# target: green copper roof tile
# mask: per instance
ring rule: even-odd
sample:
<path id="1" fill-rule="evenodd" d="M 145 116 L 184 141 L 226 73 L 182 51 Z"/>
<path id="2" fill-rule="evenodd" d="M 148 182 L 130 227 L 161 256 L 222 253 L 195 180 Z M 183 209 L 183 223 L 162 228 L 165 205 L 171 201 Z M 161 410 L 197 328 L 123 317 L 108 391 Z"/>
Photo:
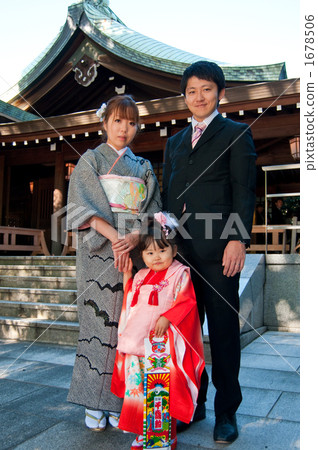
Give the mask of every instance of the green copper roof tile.
<path id="1" fill-rule="evenodd" d="M 0 116 L 6 117 L 8 119 L 13 121 L 11 122 L 17 122 L 28 121 L 32 120 L 39 119 L 39 117 L 35 115 L 20 109 L 1 100 L 0 101 Z"/>

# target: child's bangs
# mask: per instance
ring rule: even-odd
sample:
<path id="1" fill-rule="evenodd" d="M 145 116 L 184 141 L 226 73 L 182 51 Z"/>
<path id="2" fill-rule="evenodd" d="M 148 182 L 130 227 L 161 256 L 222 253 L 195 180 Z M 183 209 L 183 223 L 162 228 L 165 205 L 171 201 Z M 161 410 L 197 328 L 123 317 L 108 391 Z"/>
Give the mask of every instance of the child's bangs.
<path id="1" fill-rule="evenodd" d="M 156 238 L 152 235 L 141 235 L 140 241 L 139 244 L 139 250 L 142 252 L 148 248 L 153 244 L 157 244 L 158 247 L 162 249 L 169 246 L 170 245 L 165 239 L 161 238 Z"/>

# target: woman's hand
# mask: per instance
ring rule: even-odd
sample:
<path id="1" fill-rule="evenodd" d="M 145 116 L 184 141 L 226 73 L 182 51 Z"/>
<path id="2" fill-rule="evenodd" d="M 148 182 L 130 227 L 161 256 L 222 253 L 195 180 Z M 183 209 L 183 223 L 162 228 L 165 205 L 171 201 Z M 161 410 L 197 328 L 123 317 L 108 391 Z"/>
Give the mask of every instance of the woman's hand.
<path id="1" fill-rule="evenodd" d="M 139 232 L 132 232 L 122 236 L 118 235 L 116 239 L 112 240 L 112 248 L 114 255 L 115 260 L 114 265 L 121 273 L 127 271 L 129 256 L 129 252 L 135 248 L 138 244 L 139 238 Z"/>
<path id="2" fill-rule="evenodd" d="M 118 251 L 122 253 L 128 253 L 132 250 L 138 245 L 139 237 L 139 232 L 135 231 L 127 234 L 123 236 L 118 235 L 117 239 L 112 241 L 112 247 L 113 251 Z"/>
<path id="3" fill-rule="evenodd" d="M 93 216 L 89 221 L 91 227 L 93 228 L 112 242 L 112 249 L 114 256 L 114 267 L 118 269 L 121 272 L 125 272 L 128 268 L 129 256 L 129 252 L 138 245 L 139 235 L 139 231 L 134 231 L 124 236 L 120 236 L 117 230 L 105 220 L 97 216 Z"/>
<path id="4" fill-rule="evenodd" d="M 161 316 L 158 320 L 155 326 L 154 332 L 156 337 L 163 337 L 170 325 L 170 321 L 166 318 L 167 317 Z"/>

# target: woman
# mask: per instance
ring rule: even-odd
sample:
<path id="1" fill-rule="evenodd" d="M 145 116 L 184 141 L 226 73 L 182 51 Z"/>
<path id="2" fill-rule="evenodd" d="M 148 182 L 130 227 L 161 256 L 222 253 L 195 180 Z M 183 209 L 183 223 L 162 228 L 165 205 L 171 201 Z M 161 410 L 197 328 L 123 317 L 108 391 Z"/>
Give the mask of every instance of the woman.
<path id="1" fill-rule="evenodd" d="M 106 424 L 105 411 L 111 412 L 110 421 L 115 427 L 118 422 L 117 417 L 123 401 L 111 393 L 110 388 L 117 343 L 118 324 L 123 298 L 123 271 L 127 270 L 129 256 L 138 264 L 134 250 L 137 244 L 140 225 L 140 214 L 147 212 L 155 212 L 161 209 L 159 186 L 149 161 L 134 155 L 128 146 L 134 138 L 139 127 L 139 115 L 137 106 L 130 96 L 122 95 L 113 98 L 96 113 L 103 123 L 107 138 L 106 143 L 83 154 L 72 174 L 69 187 L 67 229 L 77 231 L 78 242 L 77 255 L 77 298 L 80 329 L 76 358 L 68 401 L 86 406 L 85 424 L 91 429 L 97 431 L 105 430 Z"/>

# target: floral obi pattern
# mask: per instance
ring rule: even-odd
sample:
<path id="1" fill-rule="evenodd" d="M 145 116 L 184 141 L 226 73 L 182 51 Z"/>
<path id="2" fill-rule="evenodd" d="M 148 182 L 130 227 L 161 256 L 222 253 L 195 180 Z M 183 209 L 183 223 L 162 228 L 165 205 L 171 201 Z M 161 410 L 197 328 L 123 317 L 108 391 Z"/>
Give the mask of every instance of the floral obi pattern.
<path id="1" fill-rule="evenodd" d="M 142 201 L 147 197 L 147 188 L 144 181 L 140 178 L 108 174 L 98 177 L 106 194 L 110 205 L 113 212 L 119 213 L 120 212 L 126 212 L 134 214 L 138 214 L 140 211 Z"/>

